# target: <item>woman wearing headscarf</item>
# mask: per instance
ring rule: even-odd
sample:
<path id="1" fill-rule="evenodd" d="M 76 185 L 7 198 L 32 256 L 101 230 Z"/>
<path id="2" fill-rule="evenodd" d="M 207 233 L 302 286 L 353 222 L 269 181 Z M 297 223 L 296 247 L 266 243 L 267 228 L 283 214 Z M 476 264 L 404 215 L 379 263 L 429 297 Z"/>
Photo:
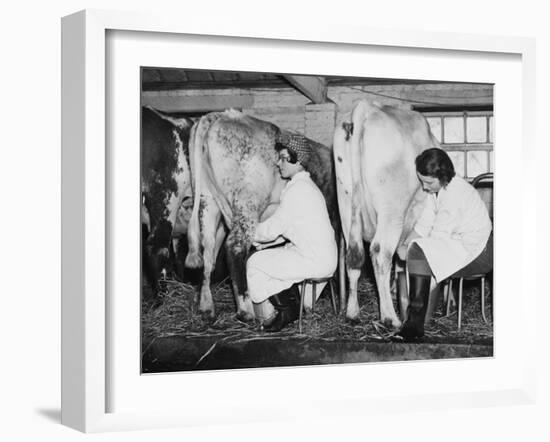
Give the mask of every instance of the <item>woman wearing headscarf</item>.
<path id="1" fill-rule="evenodd" d="M 291 291 L 293 285 L 307 278 L 318 278 L 331 276 L 335 272 L 337 264 L 337 248 L 334 231 L 331 225 L 325 200 L 322 193 L 312 180 L 308 171 L 304 167 L 311 153 L 311 146 L 308 139 L 298 134 L 283 133 L 276 144 L 279 155 L 278 166 L 281 176 L 288 181 L 281 194 L 280 203 L 272 216 L 257 225 L 253 239 L 253 243 L 259 251 L 250 256 L 247 262 L 247 274 L 248 292 L 254 304 L 262 304 L 262 312 L 270 311 L 269 317 L 264 323 L 264 331 L 279 331 L 288 324 L 296 320 L 299 315 L 299 301 L 296 287 Z M 283 241 L 288 241 L 281 247 L 264 249 L 271 245 Z"/>

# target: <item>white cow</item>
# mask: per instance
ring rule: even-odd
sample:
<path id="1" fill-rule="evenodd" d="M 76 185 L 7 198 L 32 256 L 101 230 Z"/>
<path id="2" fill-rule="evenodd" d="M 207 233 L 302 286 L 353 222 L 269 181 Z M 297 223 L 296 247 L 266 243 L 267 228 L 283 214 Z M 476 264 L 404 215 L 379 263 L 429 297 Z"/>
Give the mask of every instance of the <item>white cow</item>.
<path id="1" fill-rule="evenodd" d="M 349 292 L 346 315 L 349 320 L 357 320 L 359 313 L 357 294 L 357 284 L 365 257 L 363 241 L 370 243 L 370 254 L 374 269 L 379 295 L 380 320 L 387 326 L 397 328 L 401 325 L 394 308 L 390 290 L 390 274 L 393 256 L 398 246 L 410 233 L 419 214 L 425 194 L 420 187 L 415 168 L 415 157 L 425 149 L 439 146 L 438 142 L 432 134 L 425 118 L 419 113 L 363 100 L 357 103 L 351 114 L 338 123 L 334 136 L 334 151 L 338 202 L 343 232 L 346 243 L 346 263 L 349 282 Z"/>

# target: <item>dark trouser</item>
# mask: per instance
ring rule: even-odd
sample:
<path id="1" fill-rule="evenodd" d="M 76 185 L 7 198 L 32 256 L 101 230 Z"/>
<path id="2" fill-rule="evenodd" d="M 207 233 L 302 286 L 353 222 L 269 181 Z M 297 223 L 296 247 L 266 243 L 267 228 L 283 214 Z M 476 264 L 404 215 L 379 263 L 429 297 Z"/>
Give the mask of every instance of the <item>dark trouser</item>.
<path id="1" fill-rule="evenodd" d="M 409 274 L 427 276 L 431 276 L 432 274 L 431 269 L 429 265 L 426 257 L 423 251 L 418 244 L 414 243 L 408 248 L 407 259 L 407 267 Z"/>
<path id="2" fill-rule="evenodd" d="M 408 317 L 402 328 L 397 334 L 407 340 L 412 340 L 424 336 L 424 323 L 428 304 L 430 284 L 432 272 L 425 255 L 420 247 L 415 243 L 408 249 L 407 260 L 407 264 L 409 275 L 409 296 L 410 302 L 408 310 Z M 477 258 L 450 276 L 453 277 L 480 274 L 489 272 L 492 268 L 493 252 L 492 233 L 484 249 Z"/>
<path id="3" fill-rule="evenodd" d="M 493 264 L 493 233 L 489 237 L 486 245 L 482 252 L 471 262 L 450 276 L 452 277 L 457 277 L 469 275 L 485 274 L 492 270 Z M 432 274 L 430 267 L 422 249 L 414 242 L 408 250 L 407 259 L 407 266 L 409 274 L 416 275 L 431 276 Z"/>
<path id="4" fill-rule="evenodd" d="M 491 233 L 488 239 L 487 243 L 485 247 L 478 257 L 461 269 L 456 272 L 451 276 L 452 278 L 465 276 L 485 274 L 491 271 L 493 267 L 493 234 Z"/>

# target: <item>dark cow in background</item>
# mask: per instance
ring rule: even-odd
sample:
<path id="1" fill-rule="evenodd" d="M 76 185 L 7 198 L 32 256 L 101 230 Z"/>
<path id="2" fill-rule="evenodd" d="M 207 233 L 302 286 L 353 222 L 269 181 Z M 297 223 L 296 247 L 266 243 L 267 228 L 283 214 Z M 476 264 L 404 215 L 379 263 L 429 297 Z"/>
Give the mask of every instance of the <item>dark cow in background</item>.
<path id="1" fill-rule="evenodd" d="M 187 225 L 192 205 L 192 195 L 188 153 L 189 136 L 193 122 L 185 118 L 172 118 L 152 108 L 142 106 L 141 119 L 141 152 L 142 226 L 142 267 L 146 278 L 153 291 L 157 290 L 158 280 L 162 271 L 171 269 L 170 251 L 172 247 L 172 238 L 187 234 Z"/>
<path id="2" fill-rule="evenodd" d="M 200 296 L 199 310 L 202 314 L 212 317 L 216 316 L 210 288 L 210 275 L 218 253 L 225 239 L 227 259 L 237 306 L 237 317 L 247 321 L 254 318 L 254 311 L 246 290 L 246 261 L 251 245 L 251 236 L 257 223 L 270 215 L 274 204 L 278 203 L 280 194 L 285 182 L 280 176 L 276 163 L 278 158 L 275 145 L 280 129 L 275 125 L 243 114 L 233 109 L 222 113 L 212 113 L 203 117 L 193 129 L 190 142 L 190 153 L 194 190 L 194 205 L 188 232 L 189 250 L 185 265 L 194 268 L 204 266 L 204 273 Z M 306 168 L 311 171 L 311 176 L 325 196 L 333 224 L 337 225 L 339 221 L 335 195 L 333 161 L 330 149 L 312 141 L 313 154 Z"/>
<path id="3" fill-rule="evenodd" d="M 365 257 L 363 241 L 370 243 L 370 253 L 379 294 L 380 319 L 386 326 L 397 328 L 401 324 L 395 312 L 390 291 L 390 275 L 394 252 L 411 231 L 419 215 L 425 197 L 416 174 L 415 157 L 425 149 L 440 146 L 432 134 L 425 118 L 419 113 L 361 100 L 353 110 L 336 128 L 334 136 L 334 153 L 337 183 L 338 202 L 346 248 L 346 263 L 349 282 L 349 294 L 346 315 L 349 320 L 356 320 L 359 314 L 357 295 L 357 284 Z"/>

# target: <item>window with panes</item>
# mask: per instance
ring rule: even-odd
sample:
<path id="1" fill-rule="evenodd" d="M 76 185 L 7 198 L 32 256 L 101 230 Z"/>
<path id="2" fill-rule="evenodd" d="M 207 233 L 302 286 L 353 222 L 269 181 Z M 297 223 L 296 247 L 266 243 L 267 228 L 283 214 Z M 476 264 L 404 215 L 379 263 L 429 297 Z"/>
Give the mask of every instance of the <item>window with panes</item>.
<path id="1" fill-rule="evenodd" d="M 493 118 L 493 111 L 475 111 L 439 112 L 422 112 L 427 119 L 433 134 L 441 144 L 442 148 L 448 153 L 453 162 L 457 174 L 470 180 L 483 173 L 494 171 Z"/>

